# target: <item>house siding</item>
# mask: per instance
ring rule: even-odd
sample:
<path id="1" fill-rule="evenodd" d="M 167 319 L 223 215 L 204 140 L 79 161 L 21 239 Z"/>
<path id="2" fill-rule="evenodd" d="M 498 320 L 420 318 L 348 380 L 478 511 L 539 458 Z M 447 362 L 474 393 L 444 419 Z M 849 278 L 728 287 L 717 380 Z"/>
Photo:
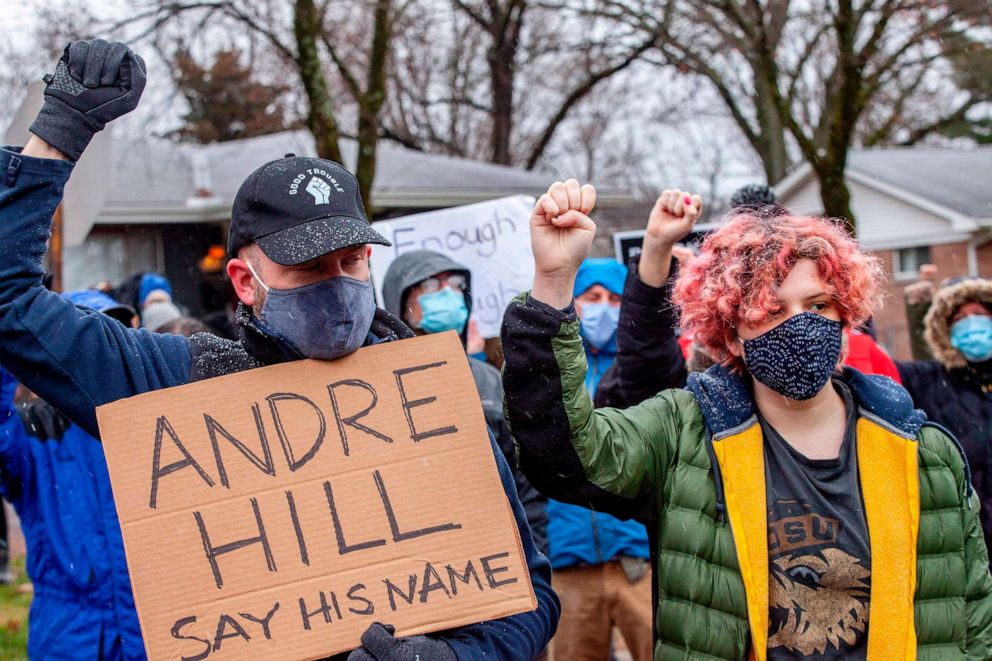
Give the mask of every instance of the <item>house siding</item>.
<path id="1" fill-rule="evenodd" d="M 978 276 L 985 278 L 992 278 L 992 241 L 977 247 L 976 251 Z"/>
<path id="2" fill-rule="evenodd" d="M 917 280 L 894 280 L 893 269 L 894 250 L 878 250 L 873 253 L 881 259 L 887 279 L 884 306 L 875 316 L 875 325 L 878 341 L 896 360 L 911 360 L 912 356 L 910 348 L 909 333 L 904 296 L 904 288 Z M 968 260 L 968 242 L 931 246 L 931 261 L 938 269 L 938 282 L 946 278 L 959 277 L 969 275 Z M 979 251 L 978 265 L 980 274 L 992 274 L 992 248 Z"/>
<path id="3" fill-rule="evenodd" d="M 862 245 L 869 250 L 889 249 L 961 242 L 968 240 L 968 234 L 954 232 L 949 221 L 859 183 L 848 180 L 852 209 L 858 222 L 858 238 Z M 820 214 L 823 208 L 819 195 L 819 186 L 815 178 L 811 178 L 780 200 L 783 205 L 799 213 Z"/>

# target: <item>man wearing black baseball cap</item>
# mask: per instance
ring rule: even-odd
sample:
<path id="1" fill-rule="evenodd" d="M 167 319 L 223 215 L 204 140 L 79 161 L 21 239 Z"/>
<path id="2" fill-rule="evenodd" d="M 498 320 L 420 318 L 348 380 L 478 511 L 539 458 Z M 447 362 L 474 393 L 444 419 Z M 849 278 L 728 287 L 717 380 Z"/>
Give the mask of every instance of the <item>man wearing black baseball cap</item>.
<path id="1" fill-rule="evenodd" d="M 238 309 L 239 341 L 224 340 L 210 335 L 162 335 L 129 329 L 99 313 L 84 311 L 44 288 L 42 264 L 52 218 L 71 170 L 94 133 L 136 106 L 146 80 L 143 60 L 122 44 L 95 40 L 69 44 L 53 75 L 46 77 L 45 103 L 31 129 L 33 135 L 25 148 L 0 150 L 0 365 L 89 433 L 97 438 L 96 406 L 152 390 L 300 358 L 334 359 L 366 345 L 412 337 L 413 333 L 401 321 L 375 306 L 369 276 L 370 244 L 389 244 L 369 226 L 354 177 L 338 163 L 289 155 L 256 169 L 238 190 L 232 213 L 227 272 L 241 302 Z M 549 562 L 535 549 L 508 465 L 493 443 L 501 480 L 517 522 L 538 604 L 535 611 L 431 635 L 397 639 L 388 625 L 374 624 L 363 634 L 362 646 L 347 656 L 353 661 L 398 661 L 462 659 L 533 659 L 544 648 L 556 629 L 560 606 L 550 586 Z"/>
<path id="2" fill-rule="evenodd" d="M 355 178 L 342 166 L 329 160 L 289 155 L 266 164 L 248 176 L 235 197 L 228 245 L 230 260 L 226 270 L 242 303 L 237 319 L 241 327 L 240 348 L 248 354 L 241 359 L 255 358 L 266 364 L 302 357 L 332 359 L 351 353 L 363 345 L 410 337 L 412 333 L 402 322 L 375 305 L 368 264 L 372 244 L 390 244 L 368 224 Z M 194 376 L 209 376 L 225 366 L 212 359 L 219 347 L 212 345 L 207 353 L 194 350 Z M 221 352 L 225 361 L 238 350 L 228 346 Z"/>

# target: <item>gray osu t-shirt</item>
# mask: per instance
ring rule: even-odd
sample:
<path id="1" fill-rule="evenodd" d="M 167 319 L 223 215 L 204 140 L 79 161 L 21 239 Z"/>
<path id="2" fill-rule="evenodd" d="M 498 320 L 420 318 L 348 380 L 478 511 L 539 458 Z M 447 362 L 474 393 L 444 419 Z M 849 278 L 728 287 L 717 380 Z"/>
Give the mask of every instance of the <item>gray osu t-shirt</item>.
<path id="1" fill-rule="evenodd" d="M 768 511 L 769 576 L 769 618 L 768 659 L 865 660 L 866 654 L 871 568 L 869 540 L 858 476 L 855 431 L 857 411 L 848 388 L 838 380 L 833 385 L 844 398 L 848 413 L 847 431 L 837 460 L 811 460 L 797 452 L 762 418 L 761 423 L 763 431 Z"/>

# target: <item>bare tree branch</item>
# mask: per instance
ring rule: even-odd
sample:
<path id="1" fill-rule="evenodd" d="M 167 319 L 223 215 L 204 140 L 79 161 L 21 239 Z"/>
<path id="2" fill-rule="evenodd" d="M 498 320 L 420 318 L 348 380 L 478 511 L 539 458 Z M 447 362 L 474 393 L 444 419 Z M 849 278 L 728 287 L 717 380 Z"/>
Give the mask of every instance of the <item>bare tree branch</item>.
<path id="1" fill-rule="evenodd" d="M 525 167 L 532 170 L 537 164 L 558 128 L 574 105 L 591 92 L 602 81 L 630 66 L 634 62 L 645 52 L 656 45 L 656 38 L 652 36 L 631 52 L 627 57 L 613 65 L 592 73 L 581 83 L 570 92 L 560 104 L 557 111 L 547 123 L 545 128 L 527 158 Z"/>
<path id="2" fill-rule="evenodd" d="M 322 32 L 321 36 L 322 41 L 332 60 L 337 68 L 354 100 L 359 101 L 363 93 L 360 84 L 348 65 L 339 55 L 327 32 Z"/>
<path id="3" fill-rule="evenodd" d="M 916 144 L 927 136 L 939 131 L 966 118 L 968 111 L 983 101 L 979 98 L 971 97 L 960 105 L 957 109 L 946 115 L 928 124 L 913 130 L 906 139 L 898 144 L 905 146 L 910 146 Z"/>
<path id="4" fill-rule="evenodd" d="M 291 61 L 296 59 L 296 53 L 289 47 L 270 29 L 262 25 L 253 18 L 244 12 L 238 9 L 231 2 L 225 2 L 223 9 L 226 13 L 244 24 L 255 32 L 265 37 L 276 49 L 282 56 Z"/>

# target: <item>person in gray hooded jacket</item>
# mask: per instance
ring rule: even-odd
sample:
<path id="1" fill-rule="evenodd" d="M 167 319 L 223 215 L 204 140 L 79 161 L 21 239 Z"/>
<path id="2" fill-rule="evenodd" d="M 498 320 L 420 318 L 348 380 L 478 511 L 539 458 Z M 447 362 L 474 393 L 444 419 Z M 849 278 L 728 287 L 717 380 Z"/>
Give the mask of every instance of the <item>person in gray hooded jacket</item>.
<path id="1" fill-rule="evenodd" d="M 403 320 L 417 335 L 454 330 L 459 333 L 464 348 L 467 342 L 468 320 L 472 310 L 471 271 L 443 254 L 426 250 L 418 250 L 402 254 L 392 262 L 384 278 L 382 288 L 384 310 Z M 502 385 L 499 371 L 488 363 L 469 357 L 469 364 L 479 392 L 487 424 L 512 468 L 519 498 L 524 507 L 536 546 L 545 556 L 548 552 L 547 535 L 546 498 L 535 489 L 517 467 L 513 440 L 504 419 Z"/>

